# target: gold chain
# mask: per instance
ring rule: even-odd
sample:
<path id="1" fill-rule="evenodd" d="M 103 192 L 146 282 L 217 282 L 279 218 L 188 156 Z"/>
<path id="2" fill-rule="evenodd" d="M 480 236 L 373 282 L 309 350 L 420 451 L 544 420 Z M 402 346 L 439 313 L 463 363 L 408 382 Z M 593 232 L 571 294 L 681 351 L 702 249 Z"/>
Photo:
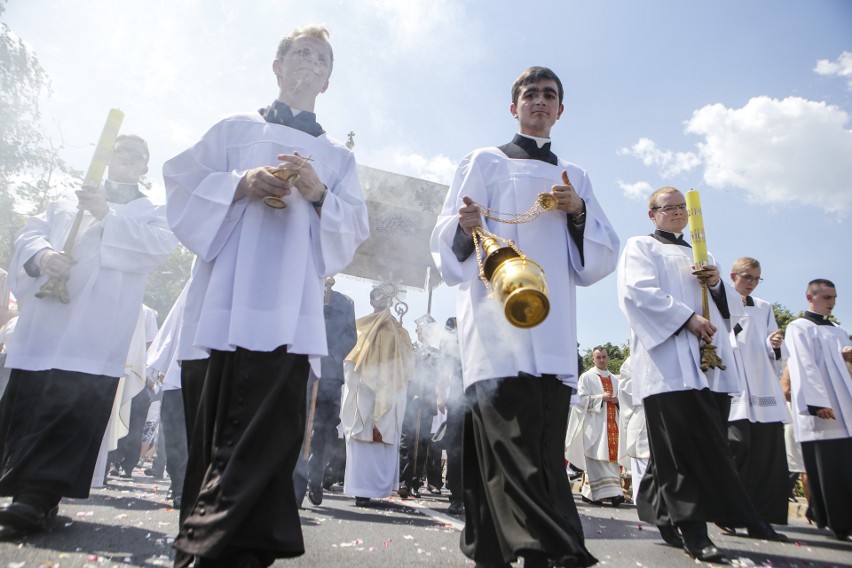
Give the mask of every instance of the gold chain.
<path id="1" fill-rule="evenodd" d="M 497 222 L 516 225 L 531 222 L 546 211 L 557 209 L 557 200 L 554 194 L 550 193 L 540 193 L 537 197 L 535 202 L 528 211 L 521 213 L 503 213 L 479 204 L 480 210 L 485 217 Z M 480 240 L 484 238 L 492 238 L 510 247 L 522 259 L 527 258 L 513 242 L 488 231 L 481 226 L 476 226 L 471 233 L 473 240 L 480 279 L 483 283 L 491 296 L 493 292 L 492 288 L 484 272 L 483 257 L 484 252 L 480 246 Z"/>
<path id="2" fill-rule="evenodd" d="M 509 224 L 521 224 L 530 222 L 534 220 L 544 212 L 555 209 L 557 204 L 555 196 L 551 193 L 540 193 L 535 202 L 528 211 L 521 213 L 506 213 L 497 211 L 480 204 L 479 206 L 481 211 L 484 216 L 497 222 Z"/>

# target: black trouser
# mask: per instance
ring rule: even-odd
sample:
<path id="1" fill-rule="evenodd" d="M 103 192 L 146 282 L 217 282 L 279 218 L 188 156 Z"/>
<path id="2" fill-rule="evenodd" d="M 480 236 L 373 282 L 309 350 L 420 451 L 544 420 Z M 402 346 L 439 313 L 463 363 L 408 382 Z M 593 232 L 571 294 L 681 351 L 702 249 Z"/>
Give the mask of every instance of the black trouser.
<path id="1" fill-rule="evenodd" d="M 431 438 L 431 428 L 432 418 L 437 410 L 434 405 L 428 406 L 425 402 L 409 399 L 406 409 L 400 436 L 400 483 L 410 488 L 418 488 L 422 485 L 422 481 L 425 477 L 425 472 L 429 442 Z M 418 410 L 419 412 L 419 432 L 418 429 Z M 415 445 L 416 447 L 416 464 L 415 461 Z"/>
<path id="2" fill-rule="evenodd" d="M 160 426 L 161 441 L 164 437 L 164 445 L 162 449 L 166 458 L 166 469 L 171 479 L 171 486 L 173 498 L 181 497 L 182 493 L 188 455 L 185 427 L 184 403 L 181 389 L 163 391 Z"/>
<path id="3" fill-rule="evenodd" d="M 338 438 L 337 426 L 340 422 L 340 411 L 343 381 L 320 379 L 317 394 L 311 442 L 311 450 L 308 460 L 308 484 L 314 491 L 319 490 L 322 486 L 325 471 L 335 454 L 341 448 L 335 443 Z"/>
<path id="4" fill-rule="evenodd" d="M 29 492 L 51 495 L 55 504 L 62 497 L 84 498 L 88 497 L 99 452 L 112 409 L 119 378 L 60 370 L 30 371 L 12 369 L 9 383 L 0 403 L 0 495 L 16 495 Z"/>

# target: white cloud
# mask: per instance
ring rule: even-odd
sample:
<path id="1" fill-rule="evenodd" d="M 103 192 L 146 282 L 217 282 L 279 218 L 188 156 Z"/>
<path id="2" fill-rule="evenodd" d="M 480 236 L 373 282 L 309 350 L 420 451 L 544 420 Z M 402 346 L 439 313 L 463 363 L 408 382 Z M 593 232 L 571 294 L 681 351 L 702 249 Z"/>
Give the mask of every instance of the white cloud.
<path id="1" fill-rule="evenodd" d="M 815 207 L 844 216 L 852 210 L 852 131 L 847 126 L 850 116 L 839 107 L 791 96 L 782 100 L 762 96 L 753 98 L 741 108 L 728 108 L 721 104 L 708 105 L 694 112 L 686 124 L 685 132 L 703 137 L 697 145 L 698 152 L 678 152 L 660 149 L 653 140 L 644 137 L 631 147 L 619 149 L 618 154 L 636 157 L 665 179 L 703 165 L 703 182 L 711 188 L 742 190 L 747 201 L 767 205 L 799 204 Z M 642 182 L 634 184 L 619 182 L 627 197 L 639 196 Z"/>
<path id="2" fill-rule="evenodd" d="M 634 183 L 628 183 L 621 180 L 617 180 L 618 186 L 622 189 L 623 193 L 628 199 L 640 201 L 648 198 L 655 189 L 647 182 L 643 181 L 639 181 Z"/>
<path id="3" fill-rule="evenodd" d="M 824 59 L 818 61 L 814 70 L 818 75 L 835 76 L 841 77 L 847 79 L 847 86 L 852 90 L 852 52 L 844 51 L 835 62 Z"/>
<path id="4" fill-rule="evenodd" d="M 706 184 L 716 189 L 733 188 L 744 190 L 747 199 L 754 203 L 801 203 L 844 215 L 852 208 L 852 131 L 846 128 L 849 118 L 846 112 L 835 106 L 794 97 L 779 100 L 763 96 L 753 98 L 742 108 L 730 109 L 720 104 L 708 105 L 694 112 L 686 127 L 686 131 L 703 137 L 704 141 L 698 144 Z"/>
<path id="5" fill-rule="evenodd" d="M 661 176 L 667 179 L 691 170 L 700 164 L 700 158 L 692 152 L 677 152 L 661 150 L 654 141 L 647 138 L 642 138 L 631 147 L 618 150 L 618 155 L 626 155 L 635 157 L 641 160 L 644 165 L 657 168 Z"/>

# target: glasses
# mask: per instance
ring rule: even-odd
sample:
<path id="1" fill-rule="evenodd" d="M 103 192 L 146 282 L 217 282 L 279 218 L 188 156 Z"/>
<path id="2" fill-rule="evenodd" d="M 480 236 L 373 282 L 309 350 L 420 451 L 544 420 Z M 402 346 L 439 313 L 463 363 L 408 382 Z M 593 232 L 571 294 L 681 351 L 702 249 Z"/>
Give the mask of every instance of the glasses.
<path id="1" fill-rule="evenodd" d="M 661 206 L 656 206 L 651 208 L 652 211 L 660 211 L 666 214 L 671 213 L 675 211 L 686 211 L 687 207 L 685 203 L 681 204 Z"/>
<path id="2" fill-rule="evenodd" d="M 741 278 L 747 282 L 752 283 L 758 283 L 763 281 L 764 279 L 762 277 L 749 275 L 750 274 L 742 274 L 738 273 L 737 275 Z"/>

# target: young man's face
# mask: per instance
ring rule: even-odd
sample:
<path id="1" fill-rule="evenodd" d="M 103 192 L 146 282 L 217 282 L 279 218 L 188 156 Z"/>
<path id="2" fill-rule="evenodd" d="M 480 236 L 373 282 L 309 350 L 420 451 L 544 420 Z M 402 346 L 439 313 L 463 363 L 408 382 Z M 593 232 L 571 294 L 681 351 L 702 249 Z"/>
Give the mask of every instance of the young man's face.
<path id="1" fill-rule="evenodd" d="M 661 230 L 673 233 L 682 233 L 688 222 L 688 218 L 685 206 L 685 197 L 678 191 L 673 192 L 664 193 L 657 198 L 655 207 L 649 212 L 649 216 L 654 222 L 656 227 Z"/>
<path id="2" fill-rule="evenodd" d="M 124 183 L 137 183 L 142 176 L 148 171 L 144 147 L 141 142 L 133 139 L 121 139 L 115 144 L 108 167 L 108 179 L 115 182 Z"/>
<path id="3" fill-rule="evenodd" d="M 289 50 L 280 59 L 276 59 L 273 63 L 273 69 L 278 79 L 279 86 L 283 89 L 290 89 L 307 90 L 318 94 L 324 92 L 327 88 L 331 70 L 332 59 L 331 48 L 324 40 L 309 36 L 299 36 L 293 40 Z"/>
<path id="4" fill-rule="evenodd" d="M 558 85 L 554 80 L 544 80 L 522 86 L 519 93 L 517 103 L 511 103 L 510 112 L 519 120 L 520 133 L 543 138 L 549 138 L 551 129 L 564 110 L 564 106 L 559 102 Z"/>
<path id="5" fill-rule="evenodd" d="M 807 298 L 809 305 L 809 309 L 814 312 L 827 316 L 831 315 L 836 302 L 837 294 L 835 288 L 823 285 L 813 292 L 807 293 Z"/>
<path id="6" fill-rule="evenodd" d="M 593 361 L 596 368 L 600 370 L 606 370 L 608 361 L 608 355 L 606 351 L 598 350 L 593 353 Z"/>
<path id="7" fill-rule="evenodd" d="M 761 269 L 759 268 L 744 268 L 735 273 L 731 273 L 731 277 L 733 285 L 737 292 L 742 296 L 746 296 L 751 295 L 758 285 L 761 277 Z"/>

